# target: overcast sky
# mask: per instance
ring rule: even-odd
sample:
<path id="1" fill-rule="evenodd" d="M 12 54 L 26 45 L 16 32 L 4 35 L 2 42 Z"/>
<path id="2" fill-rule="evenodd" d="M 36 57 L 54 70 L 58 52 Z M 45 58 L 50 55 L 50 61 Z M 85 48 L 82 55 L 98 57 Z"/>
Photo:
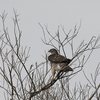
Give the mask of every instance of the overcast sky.
<path id="1" fill-rule="evenodd" d="M 51 48 L 42 43 L 41 39 L 43 36 L 41 28 L 38 23 L 38 22 L 42 24 L 40 25 L 47 25 L 49 30 L 54 35 L 57 30 L 58 25 L 63 25 L 67 33 L 71 28 L 72 30 L 77 23 L 77 27 L 79 26 L 80 22 L 80 20 L 82 20 L 81 29 L 80 29 L 78 41 L 81 42 L 83 39 L 88 40 L 93 36 L 99 36 L 100 34 L 100 0 L 0 0 L 0 14 L 2 14 L 4 10 L 8 13 L 8 15 L 6 21 L 8 28 L 10 31 L 14 29 L 12 28 L 13 24 L 12 17 L 14 16 L 13 12 L 13 8 L 17 10 L 18 14 L 20 14 L 19 19 L 20 17 L 20 28 L 22 31 L 22 43 L 24 46 L 28 46 L 31 47 L 31 58 L 30 65 L 33 63 L 37 62 L 35 61 L 41 62 L 42 58 L 42 55 L 44 55 L 44 50 L 49 51 L 47 50 Z M 93 53 L 93 55 L 86 66 L 85 65 L 85 69 L 87 66 L 87 74 L 93 72 L 96 66 L 100 60 L 100 56 L 97 55 L 100 54 L 100 53 L 97 49 L 97 51 Z M 1 27 L 2 24 L 0 19 L 0 27 Z M 77 80 L 76 76 L 74 79 Z M 81 76 L 80 79 L 78 78 L 81 82 Z M 0 29 L 1 32 L 2 28 L 0 28 Z"/>

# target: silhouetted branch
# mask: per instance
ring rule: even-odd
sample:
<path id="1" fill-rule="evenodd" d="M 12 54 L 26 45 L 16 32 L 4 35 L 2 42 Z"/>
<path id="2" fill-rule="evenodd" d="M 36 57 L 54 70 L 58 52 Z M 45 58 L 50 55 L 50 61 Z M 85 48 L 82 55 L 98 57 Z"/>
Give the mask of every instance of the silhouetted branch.
<path id="1" fill-rule="evenodd" d="M 96 82 L 100 72 L 99 64 L 95 72 L 94 77 L 91 74 L 92 83 L 90 80 L 86 75 L 84 71 L 84 75 L 87 80 L 89 84 L 85 85 L 87 86 L 82 87 L 81 82 L 79 85 L 75 85 L 74 89 L 72 92 L 69 86 L 70 84 L 70 80 L 80 72 L 88 61 L 92 53 L 95 49 L 99 49 L 100 47 L 99 40 L 100 42 L 100 37 L 95 38 L 97 37 L 93 36 L 86 44 L 84 39 L 80 44 L 79 42 L 77 49 L 74 45 L 75 41 L 73 40 L 78 36 L 81 25 L 81 21 L 79 27 L 77 28 L 76 24 L 74 28 L 74 29 L 69 30 L 67 34 L 63 26 L 58 26 L 56 34 L 51 34 L 48 28 L 45 25 L 45 30 L 43 27 L 39 22 L 39 24 L 42 29 L 43 33 L 43 38 L 42 40 L 44 44 L 52 48 L 56 48 L 59 52 L 61 54 L 68 58 L 69 58 L 68 52 L 71 56 L 71 61 L 68 66 L 70 66 L 73 70 L 71 73 L 66 67 L 66 71 L 65 73 L 63 69 L 57 72 L 54 78 L 54 80 L 51 80 L 51 72 L 50 74 L 51 68 L 48 59 L 47 51 L 45 51 L 45 55 L 43 55 L 43 57 L 44 61 L 39 63 L 37 62 L 33 65 L 34 64 L 30 64 L 27 68 L 26 61 L 27 63 L 29 56 L 30 48 L 22 46 L 21 41 L 22 36 L 22 32 L 19 25 L 19 15 L 15 9 L 14 11 L 14 16 L 13 21 L 14 25 L 13 34 L 14 40 L 12 40 L 11 36 L 9 33 L 9 29 L 6 25 L 5 23 L 7 15 L 5 12 L 1 15 L 0 16 L 2 20 L 3 31 L 0 37 L 0 62 L 1 60 L 0 75 L 2 76 L 3 80 L 2 85 L 0 85 L 0 89 L 1 88 L 5 91 L 4 96 L 5 94 L 5 99 L 8 98 L 11 100 L 87 100 L 91 100 L 95 94 L 97 99 L 99 96 L 98 90 L 100 87 Z M 90 94 L 91 90 L 90 87 L 93 87 L 91 88 L 96 90 L 94 92 L 91 96 Z"/>

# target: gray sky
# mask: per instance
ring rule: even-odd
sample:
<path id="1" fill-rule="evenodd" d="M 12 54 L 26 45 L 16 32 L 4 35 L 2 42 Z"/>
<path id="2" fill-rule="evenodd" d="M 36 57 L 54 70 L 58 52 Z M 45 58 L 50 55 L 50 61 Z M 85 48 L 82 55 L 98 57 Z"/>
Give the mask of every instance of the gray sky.
<path id="1" fill-rule="evenodd" d="M 82 23 L 81 28 L 79 33 L 79 37 L 77 41 L 80 42 L 84 39 L 87 41 L 88 40 L 93 36 L 99 36 L 100 34 L 100 0 L 0 0 L 0 14 L 2 14 L 4 10 L 8 13 L 8 15 L 6 21 L 8 27 L 10 31 L 14 30 L 12 28 L 13 24 L 12 17 L 14 16 L 13 12 L 13 8 L 17 10 L 18 14 L 20 14 L 19 19 L 20 17 L 20 27 L 23 33 L 22 34 L 22 43 L 24 46 L 28 46 L 31 47 L 31 51 L 30 53 L 31 55 L 30 66 L 33 62 L 33 65 L 36 61 L 41 62 L 43 58 L 42 57 L 41 55 L 43 55 L 45 50 L 47 51 L 50 47 L 47 46 L 42 43 L 41 38 L 43 36 L 41 28 L 38 23 L 38 22 L 42 24 L 43 26 L 46 25 L 48 26 L 49 31 L 54 35 L 57 30 L 58 25 L 63 25 L 65 29 L 66 33 L 67 32 L 74 27 L 76 23 L 78 28 L 81 19 L 82 21 Z M 84 67 L 88 69 L 89 70 L 86 70 L 87 75 L 88 75 L 93 72 L 96 66 L 100 60 L 100 56 L 97 55 L 100 54 L 100 53 L 97 49 L 97 51 L 93 53 L 93 55 L 86 66 Z M 86 78 L 82 77 L 76 77 L 73 79 L 80 81 L 84 80 Z M 0 21 L 0 27 L 1 25 L 1 19 Z M 96 58 L 96 61 L 94 61 L 94 58 Z M 0 30 L 2 29 L 1 27 Z M 38 54 L 36 53 L 39 52 Z M 33 57 L 35 56 L 36 58 Z"/>

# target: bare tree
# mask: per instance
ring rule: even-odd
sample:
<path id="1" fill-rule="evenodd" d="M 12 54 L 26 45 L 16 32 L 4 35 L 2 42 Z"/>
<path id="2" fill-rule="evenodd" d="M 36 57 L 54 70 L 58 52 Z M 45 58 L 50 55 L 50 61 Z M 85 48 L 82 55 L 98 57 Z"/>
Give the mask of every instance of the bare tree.
<path id="1" fill-rule="evenodd" d="M 50 46 L 51 48 L 55 48 L 59 50 L 59 54 L 61 52 L 65 56 L 67 56 L 66 47 L 70 48 L 70 52 L 72 57 L 71 60 L 72 60 L 70 64 L 68 65 L 73 68 L 73 72 L 63 73 L 65 72 L 60 71 L 56 74 L 55 78 L 53 81 L 49 81 L 51 80 L 51 75 L 50 71 L 51 67 L 48 62 L 47 52 L 46 51 L 44 57 L 43 55 L 44 62 L 39 63 L 35 63 L 35 65 L 30 64 L 30 68 L 26 66 L 27 60 L 28 62 L 30 48 L 21 46 L 21 36 L 22 32 L 20 28 L 19 23 L 18 15 L 14 9 L 14 16 L 13 20 L 14 26 L 14 41 L 12 41 L 12 40 L 9 33 L 8 28 L 5 23 L 5 21 L 7 14 L 4 12 L 1 16 L 3 28 L 2 33 L 0 36 L 0 59 L 1 63 L 0 70 L 0 76 L 1 74 L 3 80 L 1 85 L 0 86 L 3 90 L 5 90 L 4 94 L 5 100 L 92 100 L 90 99 L 95 98 L 98 100 L 100 99 L 100 94 L 98 91 L 99 87 L 100 89 L 100 84 L 96 84 L 97 77 L 99 76 L 100 72 L 100 66 L 98 65 L 93 79 L 93 75 L 91 75 L 92 81 L 92 82 L 89 80 L 84 71 L 84 76 L 85 76 L 89 83 L 89 84 L 83 87 L 82 88 L 81 82 L 79 86 L 75 85 L 75 87 L 73 91 L 69 88 L 69 81 L 77 74 L 81 71 L 95 49 L 99 49 L 100 48 L 100 44 L 99 43 L 100 37 L 95 38 L 97 37 L 93 36 L 86 44 L 84 40 L 80 43 L 76 49 L 74 47 L 74 40 L 77 36 L 79 32 L 80 26 L 81 28 L 81 22 L 79 27 L 78 29 L 75 25 L 73 32 L 71 29 L 67 34 L 65 31 L 63 27 L 62 26 L 58 27 L 58 29 L 54 37 L 49 31 L 47 27 L 43 28 L 41 24 L 39 23 L 42 29 L 44 38 L 42 40 L 44 44 Z M 91 92 L 91 87 L 92 87 L 94 92 Z"/>

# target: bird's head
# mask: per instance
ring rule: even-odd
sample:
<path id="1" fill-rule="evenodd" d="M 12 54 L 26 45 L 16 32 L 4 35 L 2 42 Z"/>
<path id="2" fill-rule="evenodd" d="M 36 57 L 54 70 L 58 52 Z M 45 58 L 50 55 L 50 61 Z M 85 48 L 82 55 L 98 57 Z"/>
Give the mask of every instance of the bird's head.
<path id="1" fill-rule="evenodd" d="M 58 54 L 58 51 L 55 49 L 51 49 L 47 52 L 50 52 L 52 54 Z"/>

